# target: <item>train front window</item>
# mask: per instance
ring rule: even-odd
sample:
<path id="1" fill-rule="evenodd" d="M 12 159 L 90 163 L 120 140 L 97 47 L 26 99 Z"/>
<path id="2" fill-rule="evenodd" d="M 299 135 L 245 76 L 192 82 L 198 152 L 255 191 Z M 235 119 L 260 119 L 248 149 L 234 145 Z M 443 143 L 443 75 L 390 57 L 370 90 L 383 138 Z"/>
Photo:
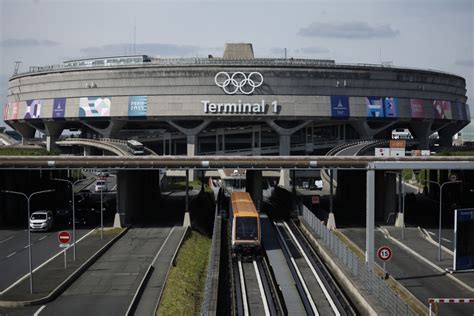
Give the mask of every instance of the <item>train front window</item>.
<path id="1" fill-rule="evenodd" d="M 258 240 L 258 235 L 257 218 L 255 217 L 239 217 L 237 218 L 236 219 L 236 240 Z"/>

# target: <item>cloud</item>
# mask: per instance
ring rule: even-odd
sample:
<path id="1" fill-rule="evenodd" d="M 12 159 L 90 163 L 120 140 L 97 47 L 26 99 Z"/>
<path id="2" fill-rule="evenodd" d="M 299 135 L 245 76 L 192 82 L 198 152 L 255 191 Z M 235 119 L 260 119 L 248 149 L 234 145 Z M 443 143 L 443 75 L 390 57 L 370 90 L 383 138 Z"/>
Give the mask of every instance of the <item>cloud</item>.
<path id="1" fill-rule="evenodd" d="M 60 44 L 59 43 L 48 39 L 40 40 L 32 38 L 25 38 L 21 39 L 9 39 L 1 40 L 0 43 L 0 47 L 11 48 L 32 47 L 50 47 L 57 46 Z"/>
<path id="2" fill-rule="evenodd" d="M 189 45 L 181 45 L 157 43 L 142 43 L 140 44 L 136 44 L 135 48 L 136 54 L 142 54 L 166 56 L 186 56 L 195 55 L 198 51 L 198 47 Z M 89 56 L 122 55 L 126 52 L 129 54 L 133 51 L 133 44 L 127 43 L 121 44 L 111 44 L 95 47 L 89 47 L 81 49 L 81 52 Z"/>
<path id="3" fill-rule="evenodd" d="M 315 22 L 310 25 L 299 30 L 298 35 L 309 37 L 343 38 L 348 39 L 359 38 L 389 38 L 398 36 L 400 32 L 397 30 L 391 29 L 393 28 L 389 25 L 370 26 L 365 22 L 352 21 L 354 22 L 348 22 L 336 24 L 330 23 L 323 23 Z"/>
<path id="4" fill-rule="evenodd" d="M 474 58 L 470 58 L 472 59 L 459 59 L 455 61 L 455 65 L 459 66 L 474 67 Z"/>

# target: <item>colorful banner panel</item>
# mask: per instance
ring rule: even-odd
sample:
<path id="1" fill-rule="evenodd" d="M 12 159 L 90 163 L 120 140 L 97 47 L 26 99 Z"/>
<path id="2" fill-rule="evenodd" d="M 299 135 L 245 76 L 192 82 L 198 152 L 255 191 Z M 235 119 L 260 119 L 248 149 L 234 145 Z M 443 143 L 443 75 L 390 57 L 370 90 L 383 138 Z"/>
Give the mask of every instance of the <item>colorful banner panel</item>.
<path id="1" fill-rule="evenodd" d="M 109 97 L 84 97 L 80 98 L 79 105 L 79 117 L 105 117 L 110 116 L 111 98 Z"/>
<path id="2" fill-rule="evenodd" d="M 385 117 L 394 118 L 398 118 L 399 116 L 398 98 L 394 97 L 385 97 L 384 100 L 384 105 Z"/>
<path id="3" fill-rule="evenodd" d="M 331 96 L 331 116 L 334 117 L 346 118 L 350 116 L 349 100 L 348 96 Z"/>
<path id="4" fill-rule="evenodd" d="M 128 116 L 146 116 L 147 112 L 147 96 L 129 96 L 128 109 Z"/>
<path id="5" fill-rule="evenodd" d="M 25 114 L 24 119 L 35 119 L 40 118 L 41 112 L 42 100 L 29 100 L 25 102 L 27 103 L 27 105 Z"/>
<path id="6" fill-rule="evenodd" d="M 410 103 L 411 109 L 412 118 L 424 118 L 424 110 L 423 106 L 424 100 L 420 99 L 410 99 Z"/>
<path id="7" fill-rule="evenodd" d="M 18 118 L 19 109 L 20 105 L 20 102 L 16 101 L 18 102 L 15 102 L 9 103 L 9 107 L 11 112 L 10 119 L 13 120 L 17 120 Z"/>
<path id="8" fill-rule="evenodd" d="M 5 122 L 8 118 L 8 113 L 9 105 L 8 103 L 4 105 L 3 115 L 3 119 Z"/>
<path id="9" fill-rule="evenodd" d="M 53 118 L 64 118 L 65 114 L 66 102 L 66 98 L 55 98 L 53 102 L 53 111 L 52 109 Z"/>
<path id="10" fill-rule="evenodd" d="M 433 100 L 433 106 L 435 114 L 435 118 L 438 119 L 452 119 L 451 105 L 451 101 Z"/>
<path id="11" fill-rule="evenodd" d="M 463 109 L 463 104 L 460 102 L 456 102 L 456 107 L 457 117 L 455 117 L 459 120 L 464 120 L 465 118 L 464 112 Z"/>
<path id="12" fill-rule="evenodd" d="M 383 101 L 382 97 L 366 97 L 365 100 L 367 108 L 367 116 L 372 118 L 377 117 L 384 117 Z"/>

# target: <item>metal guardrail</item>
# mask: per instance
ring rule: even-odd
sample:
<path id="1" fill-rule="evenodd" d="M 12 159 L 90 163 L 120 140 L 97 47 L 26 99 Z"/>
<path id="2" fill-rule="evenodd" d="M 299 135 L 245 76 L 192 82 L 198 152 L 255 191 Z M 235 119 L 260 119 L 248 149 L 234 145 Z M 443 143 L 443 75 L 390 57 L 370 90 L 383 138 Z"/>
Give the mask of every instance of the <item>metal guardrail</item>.
<path id="1" fill-rule="evenodd" d="M 316 67 L 335 68 L 339 67 L 354 68 L 366 68 L 383 69 L 428 71 L 446 75 L 456 76 L 458 75 L 437 70 L 394 66 L 390 64 L 346 63 L 337 63 L 333 60 L 304 59 L 284 58 L 267 58 L 239 59 L 205 58 L 154 58 L 149 62 L 138 63 L 134 62 L 106 65 L 91 65 L 73 66 L 65 64 L 60 64 L 41 66 L 30 66 L 28 71 L 22 72 L 11 77 L 10 79 L 33 73 L 62 71 L 67 70 L 92 69 L 114 68 L 126 66 L 133 67 L 161 66 L 165 67 L 174 66 L 214 66 L 262 66 L 273 67 L 277 66 L 286 67 Z"/>
<path id="2" fill-rule="evenodd" d="M 364 261 L 351 250 L 339 238 L 334 232 L 329 229 L 313 214 L 303 205 L 303 219 L 309 228 L 329 249 L 351 273 L 353 277 L 359 281 L 368 292 L 379 301 L 380 305 L 384 307 L 389 315 L 419 315 L 405 301 L 401 299 L 397 292 L 393 291 L 379 275 L 368 269 Z"/>
<path id="3" fill-rule="evenodd" d="M 218 205 L 216 205 L 216 209 L 214 223 L 211 248 L 209 255 L 208 263 L 206 280 L 204 292 L 204 296 L 202 305 L 201 310 L 201 315 L 217 315 L 217 308 L 219 277 L 220 259 L 221 237 L 222 219 L 218 212 Z"/>

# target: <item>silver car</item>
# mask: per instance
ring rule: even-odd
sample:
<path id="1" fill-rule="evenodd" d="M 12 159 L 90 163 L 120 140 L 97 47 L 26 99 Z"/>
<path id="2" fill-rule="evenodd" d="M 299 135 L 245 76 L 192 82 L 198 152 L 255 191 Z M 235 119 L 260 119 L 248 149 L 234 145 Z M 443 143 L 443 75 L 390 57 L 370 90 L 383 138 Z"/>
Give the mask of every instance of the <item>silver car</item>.
<path id="1" fill-rule="evenodd" d="M 40 210 L 42 211 L 37 211 L 31 214 L 30 221 L 29 219 L 30 230 L 35 231 L 47 231 L 51 229 L 53 225 L 53 221 L 54 223 L 52 212 L 47 210 Z"/>

